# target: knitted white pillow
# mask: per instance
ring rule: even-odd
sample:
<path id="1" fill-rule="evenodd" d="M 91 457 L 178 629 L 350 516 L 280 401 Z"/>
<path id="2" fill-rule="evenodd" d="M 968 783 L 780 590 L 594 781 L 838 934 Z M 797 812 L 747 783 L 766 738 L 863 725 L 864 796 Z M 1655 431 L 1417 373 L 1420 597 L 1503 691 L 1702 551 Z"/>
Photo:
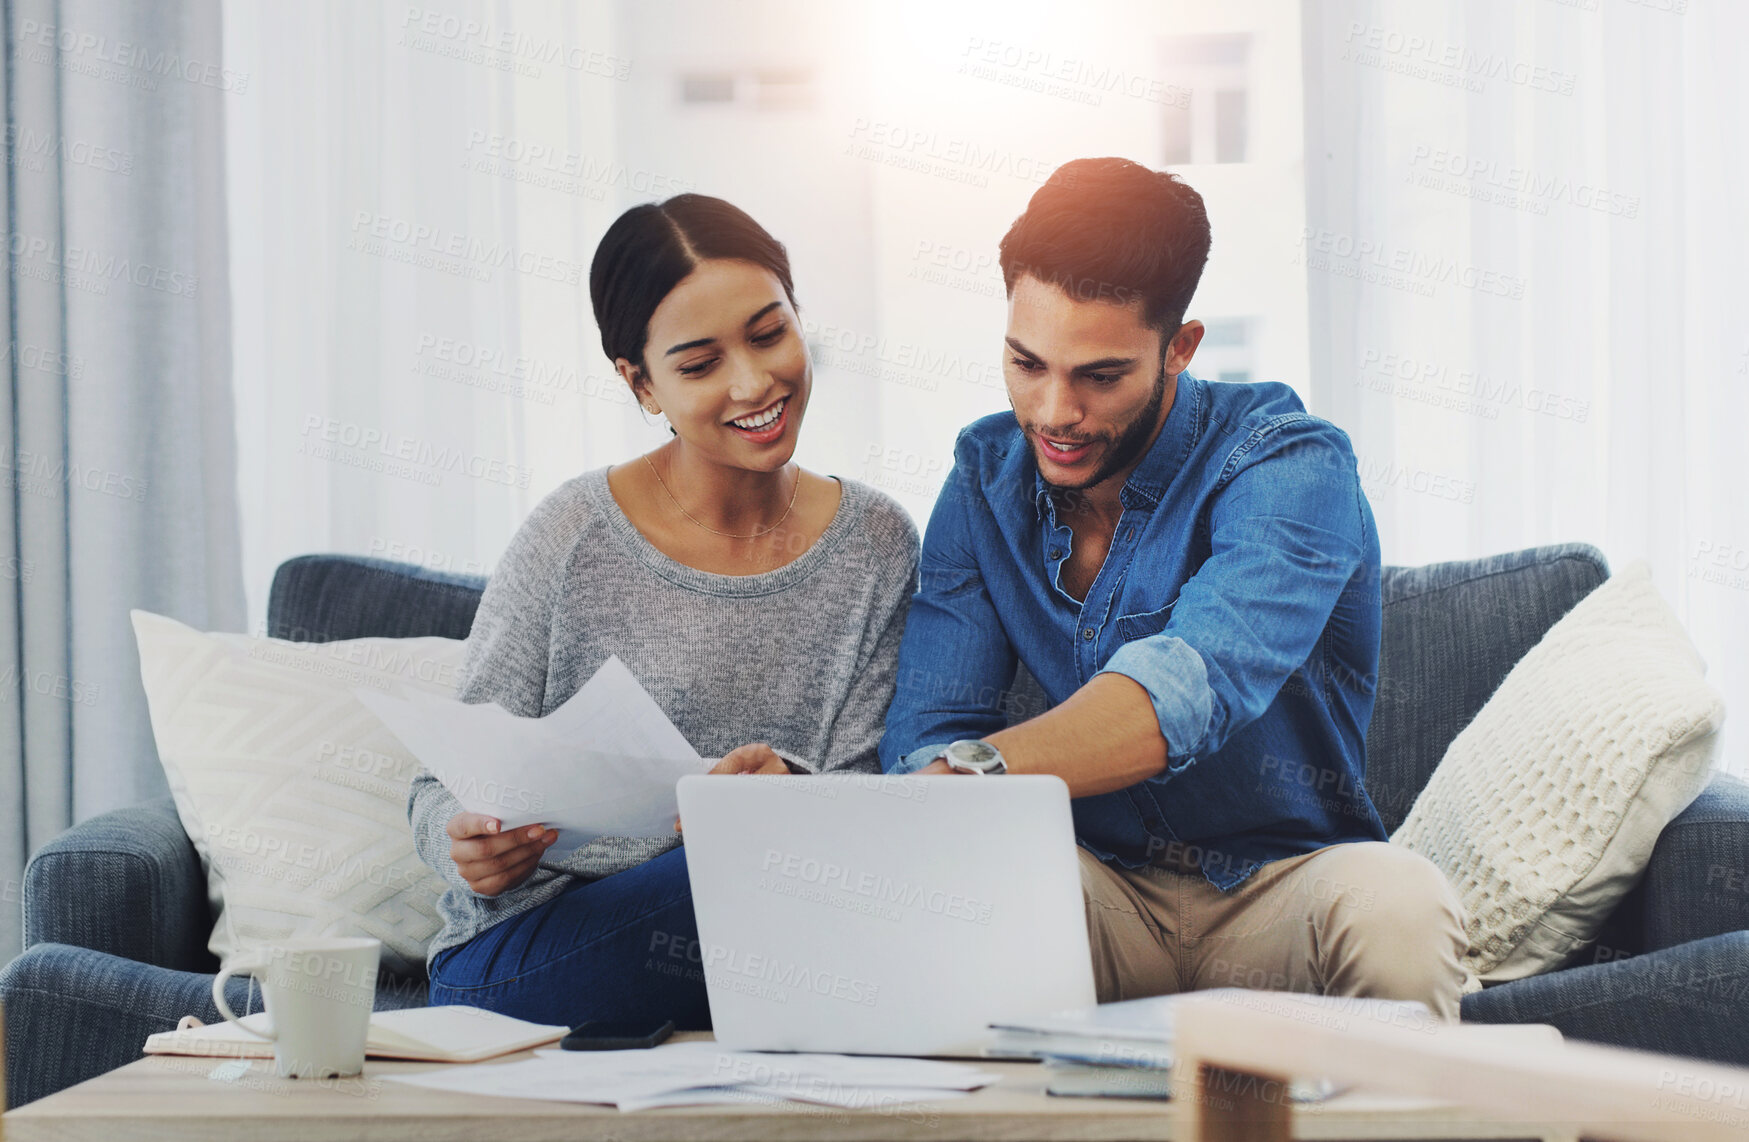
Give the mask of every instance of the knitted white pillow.
<path id="1" fill-rule="evenodd" d="M 435 906 L 446 885 L 415 853 L 407 813 L 408 791 L 418 764 L 388 729 L 351 694 L 352 686 L 409 687 L 452 696 L 465 642 L 435 637 L 300 643 L 228 633 L 204 633 L 164 616 L 132 610 L 154 738 L 182 822 L 201 859 L 216 920 L 208 947 L 223 962 L 243 948 L 275 940 L 318 935 L 370 935 L 383 941 L 381 967 L 399 975 L 424 975 L 427 945 L 442 925 Z"/>
<path id="2" fill-rule="evenodd" d="M 1463 962 L 1482 983 L 1519 979 L 1561 966 L 1595 938 L 1606 917 L 1639 879 L 1662 829 L 1697 797 L 1710 779 L 1724 701 L 1703 679 L 1704 664 L 1641 560 L 1606 580 L 1556 623 L 1513 669 L 1452 744 L 1392 841 L 1427 856 L 1448 875 L 1466 912 L 1470 945 Z"/>

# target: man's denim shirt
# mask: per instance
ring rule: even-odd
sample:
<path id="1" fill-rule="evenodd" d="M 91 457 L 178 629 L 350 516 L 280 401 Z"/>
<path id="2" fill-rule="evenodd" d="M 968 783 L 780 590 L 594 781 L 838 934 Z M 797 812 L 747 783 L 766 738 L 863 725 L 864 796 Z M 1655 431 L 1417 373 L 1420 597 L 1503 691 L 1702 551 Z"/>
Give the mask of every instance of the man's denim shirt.
<path id="1" fill-rule="evenodd" d="M 897 685 L 879 754 L 889 774 L 921 769 L 951 740 L 983 737 L 1009 724 L 1009 692 L 1019 661 L 1038 680 L 1050 704 L 1060 703 L 1099 672 L 1126 674 L 1148 692 L 1168 748 L 1168 769 L 1129 788 L 1072 802 L 1078 840 L 1096 855 L 1130 867 L 1186 855 L 1223 891 L 1242 882 L 1263 863 L 1341 842 L 1386 839 L 1383 826 L 1363 787 L 1365 736 L 1373 707 L 1381 628 L 1379 544 L 1347 434 L 1308 413 L 1292 389 L 1278 383 L 1213 383 L 1180 374 L 1174 402 L 1155 443 L 1121 489 L 1122 510 L 1108 553 L 1082 603 L 1066 592 L 1060 578 L 1072 541 L 1012 412 L 982 418 L 959 434 L 954 465 L 926 528 L 919 578 L 901 648 Z M 1014 722 L 1042 711 L 1017 710 Z"/>

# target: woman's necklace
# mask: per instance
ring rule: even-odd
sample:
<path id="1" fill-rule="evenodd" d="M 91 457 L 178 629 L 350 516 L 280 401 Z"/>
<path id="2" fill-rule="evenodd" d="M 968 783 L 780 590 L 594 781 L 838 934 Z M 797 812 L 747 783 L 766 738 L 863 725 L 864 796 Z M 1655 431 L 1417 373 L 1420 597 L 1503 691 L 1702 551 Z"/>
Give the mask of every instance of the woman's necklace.
<path id="1" fill-rule="evenodd" d="M 717 535 L 731 538 L 744 539 L 758 538 L 778 528 L 790 515 L 799 492 L 800 478 L 799 466 L 789 504 L 782 516 L 770 526 L 750 534 L 726 533 L 710 527 L 691 515 L 680 503 L 661 476 L 647 454 L 642 457 L 669 498 L 687 519 L 705 530 Z"/>

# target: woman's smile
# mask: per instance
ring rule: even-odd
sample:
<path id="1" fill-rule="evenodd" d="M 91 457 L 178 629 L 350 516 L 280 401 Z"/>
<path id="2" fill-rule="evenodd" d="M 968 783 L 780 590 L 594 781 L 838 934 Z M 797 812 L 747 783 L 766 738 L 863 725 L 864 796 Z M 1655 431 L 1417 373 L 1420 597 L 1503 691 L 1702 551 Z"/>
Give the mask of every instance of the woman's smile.
<path id="1" fill-rule="evenodd" d="M 752 443 L 763 445 L 777 441 L 788 429 L 790 399 L 787 395 L 770 405 L 756 412 L 725 422 L 736 434 Z"/>

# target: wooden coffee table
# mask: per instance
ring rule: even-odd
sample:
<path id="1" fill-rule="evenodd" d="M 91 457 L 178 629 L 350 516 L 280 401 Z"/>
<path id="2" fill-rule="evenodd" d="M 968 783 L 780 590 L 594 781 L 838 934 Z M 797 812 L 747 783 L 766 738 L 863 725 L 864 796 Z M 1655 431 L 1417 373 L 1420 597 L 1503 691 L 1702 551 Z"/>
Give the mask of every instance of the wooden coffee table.
<path id="1" fill-rule="evenodd" d="M 248 1071 L 231 1080 L 211 1076 L 224 1059 L 152 1056 L 5 1114 L 4 1142 L 174 1140 L 178 1142 L 322 1142 L 345 1139 L 478 1142 L 483 1139 L 639 1142 L 643 1140 L 928 1139 L 1072 1139 L 1076 1140 L 1189 1139 L 1180 1101 L 1056 1098 L 1044 1094 L 1044 1068 L 1034 1063 L 980 1062 L 1003 1080 L 966 1098 L 877 1110 L 847 1111 L 801 1104 L 657 1109 L 630 1113 L 589 1105 L 455 1095 L 383 1080 L 386 1075 L 430 1070 L 435 1065 L 370 1059 L 362 1077 L 322 1081 L 279 1079 L 268 1060 L 255 1060 Z M 1456 1107 L 1427 1100 L 1356 1093 L 1293 1110 L 1295 1136 L 1307 1139 L 1571 1139 L 1572 1135 L 1544 1124 L 1483 1121 Z"/>

